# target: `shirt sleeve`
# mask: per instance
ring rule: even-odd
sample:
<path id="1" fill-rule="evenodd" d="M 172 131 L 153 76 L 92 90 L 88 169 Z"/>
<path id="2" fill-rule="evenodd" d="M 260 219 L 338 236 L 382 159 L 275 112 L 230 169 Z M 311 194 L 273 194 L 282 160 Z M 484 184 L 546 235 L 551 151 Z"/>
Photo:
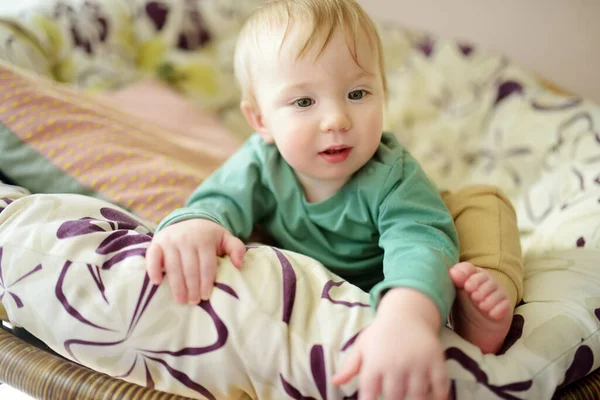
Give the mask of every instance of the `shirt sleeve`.
<path id="1" fill-rule="evenodd" d="M 376 308 L 385 290 L 400 287 L 415 289 L 432 299 L 441 313 L 442 325 L 446 321 L 455 297 L 455 289 L 447 270 L 459 261 L 458 236 L 451 216 L 438 191 L 412 156 L 404 150 L 401 158 L 383 186 L 377 222 L 380 230 L 380 245 L 384 251 L 383 267 L 384 271 L 384 279 L 373 287 L 370 294 L 372 305 Z"/>
<path id="2" fill-rule="evenodd" d="M 192 194 L 183 208 L 177 209 L 165 217 L 157 227 L 156 232 L 172 224 L 185 220 L 198 218 L 210 220 L 220 225 L 242 240 L 246 240 L 252 232 L 255 223 L 274 209 L 274 202 L 267 189 L 262 183 L 262 158 L 251 139 L 216 171 L 205 180 Z"/>

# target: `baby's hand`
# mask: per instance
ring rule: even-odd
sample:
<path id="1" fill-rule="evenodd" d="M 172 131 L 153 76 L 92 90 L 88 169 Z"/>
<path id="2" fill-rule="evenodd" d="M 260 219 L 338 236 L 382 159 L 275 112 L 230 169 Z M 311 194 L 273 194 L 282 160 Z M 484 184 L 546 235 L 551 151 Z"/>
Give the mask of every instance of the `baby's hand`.
<path id="1" fill-rule="evenodd" d="M 217 256 L 229 255 L 234 265 L 240 269 L 246 249 L 243 242 L 221 226 L 211 221 L 203 219 L 189 219 L 169 226 L 159 232 L 153 239 L 147 253 L 147 271 L 151 282 L 156 285 L 160 284 L 164 269 L 173 297 L 180 303 L 198 304 L 202 300 L 208 300 L 211 294 L 216 274 Z"/>
<path id="2" fill-rule="evenodd" d="M 443 353 L 436 329 L 419 315 L 417 310 L 405 315 L 398 310 L 395 315 L 379 312 L 373 323 L 362 332 L 353 346 L 352 351 L 342 368 L 333 378 L 333 384 L 342 385 L 359 373 L 359 399 L 364 400 L 376 400 L 381 393 L 385 399 L 403 399 L 408 397 L 415 400 L 425 400 L 430 393 L 432 399 L 441 400 L 448 398 L 449 385 Z"/>

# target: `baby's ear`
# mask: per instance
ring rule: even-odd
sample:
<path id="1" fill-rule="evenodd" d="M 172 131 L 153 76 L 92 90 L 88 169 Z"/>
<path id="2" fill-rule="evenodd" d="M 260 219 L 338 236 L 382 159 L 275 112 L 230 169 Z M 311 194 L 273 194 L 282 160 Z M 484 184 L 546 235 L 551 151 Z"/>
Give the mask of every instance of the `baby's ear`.
<path id="1" fill-rule="evenodd" d="M 252 129 L 259 133 L 265 142 L 270 143 L 274 142 L 273 138 L 268 131 L 267 127 L 265 125 L 261 114 L 259 110 L 255 107 L 247 100 L 243 100 L 240 105 L 241 110 Z"/>

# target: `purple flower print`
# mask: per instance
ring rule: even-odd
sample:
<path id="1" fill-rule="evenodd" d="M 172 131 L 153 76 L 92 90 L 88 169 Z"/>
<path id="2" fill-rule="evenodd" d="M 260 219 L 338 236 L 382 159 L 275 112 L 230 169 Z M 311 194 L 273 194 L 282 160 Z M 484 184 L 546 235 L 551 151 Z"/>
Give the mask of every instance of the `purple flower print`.
<path id="1" fill-rule="evenodd" d="M 524 197 L 524 203 L 528 217 L 533 221 L 540 223 L 555 209 L 566 210 L 592 197 L 597 196 L 597 190 L 589 190 L 593 188 L 598 188 L 598 180 L 600 168 L 600 135 L 594 119 L 588 112 L 583 111 L 570 116 L 558 126 L 555 143 L 544 155 L 542 167 L 544 172 L 551 173 L 562 170 L 566 172 L 561 179 L 566 182 L 561 182 L 556 191 L 545 191 L 541 193 L 546 199 L 542 202 L 534 196 L 535 186 L 530 188 L 528 193 Z M 575 245 L 579 247 L 583 243 L 579 241 Z M 541 207 L 539 203 L 545 203 L 546 207 Z"/>
<path id="2" fill-rule="evenodd" d="M 426 57 L 430 57 L 433 52 L 434 48 L 434 42 L 432 38 L 430 37 L 425 37 L 425 38 L 418 43 L 417 42 L 416 48 L 423 53 Z"/>
<path id="3" fill-rule="evenodd" d="M 194 0 L 185 0 L 186 10 L 184 13 L 184 20 L 182 24 L 182 30 L 180 33 L 177 46 L 182 50 L 191 51 L 204 46 L 211 40 L 211 35 L 207 27 L 201 12 L 200 11 L 198 2 Z"/>
<path id="4" fill-rule="evenodd" d="M 283 302 L 284 300 L 282 320 L 287 324 L 290 322 L 294 304 L 296 295 L 296 275 L 290 261 L 277 249 L 271 246 L 271 248 L 276 254 L 280 262 L 282 268 L 283 284 Z"/>
<path id="5" fill-rule="evenodd" d="M 577 106 L 582 103 L 583 100 L 580 98 L 574 97 L 572 98 L 562 99 L 552 104 L 545 104 L 537 99 L 533 99 L 531 104 L 534 109 L 540 111 L 561 111 L 569 109 Z"/>
<path id="6" fill-rule="evenodd" d="M 148 364 L 154 363 L 166 369 L 171 376 L 185 386 L 193 390 L 208 399 L 217 399 L 214 395 L 203 386 L 194 380 L 184 372 L 172 367 L 167 360 L 172 357 L 198 356 L 216 351 L 226 344 L 228 336 L 228 328 L 216 313 L 209 301 L 203 301 L 198 304 L 212 319 L 217 335 L 215 342 L 207 346 L 199 347 L 185 347 L 175 351 L 140 348 L 133 344 L 126 343 L 134 334 L 156 292 L 158 287 L 150 284 L 149 279 L 145 276 L 139 295 L 128 325 L 122 333 L 122 338 L 106 342 L 77 339 L 69 339 L 64 342 L 65 349 L 73 360 L 79 361 L 75 351 L 79 348 L 125 346 L 132 350 L 135 349 L 136 353 L 131 365 L 125 373 L 114 377 L 124 379 L 131 375 L 138 363 L 142 363 L 143 367 L 146 372 L 146 386 L 154 389 L 155 383 Z M 86 319 L 72 312 L 73 308 L 67 299 L 63 298 L 61 302 L 64 308 L 80 322 L 90 325 Z M 239 298 L 233 289 L 221 283 L 215 286 L 236 298 Z M 115 332 L 117 330 L 100 327 L 94 323 L 90 326 Z"/>
<path id="7" fill-rule="evenodd" d="M 423 162 L 431 166 L 435 166 L 435 169 L 440 176 L 447 177 L 453 174 L 455 165 L 458 164 L 464 163 L 471 166 L 477 158 L 477 153 L 468 151 L 463 148 L 465 141 L 469 138 L 469 133 L 465 130 L 452 137 L 448 137 L 444 143 L 432 143 L 429 150 L 422 156 Z M 456 156 L 453 153 L 453 149 L 460 149 L 462 152 L 460 160 L 456 160 Z"/>
<path id="8" fill-rule="evenodd" d="M 209 314 L 215 326 L 218 336 L 213 344 L 202 347 L 188 347 L 175 351 L 136 348 L 136 356 L 130 367 L 124 374 L 115 377 L 120 378 L 127 378 L 133 371 L 139 362 L 143 363 L 146 374 L 146 386 L 153 388 L 155 384 L 148 364 L 153 362 L 163 367 L 177 380 L 187 387 L 210 399 L 216 399 L 206 388 L 191 379 L 187 374 L 172 367 L 161 355 L 167 355 L 175 357 L 188 356 L 197 356 L 215 351 L 225 345 L 228 337 L 228 329 L 216 313 L 208 301 L 204 301 L 197 305 Z M 134 333 L 157 290 L 157 286 L 151 285 L 146 275 L 139 295 L 133 313 L 121 339 L 106 342 L 71 339 L 64 342 L 65 349 L 73 360 L 78 361 L 75 351 L 77 347 L 107 347 L 123 345 Z M 59 300 L 67 312 L 75 317 L 78 321 L 97 328 L 115 332 L 117 330 L 102 327 L 90 322 L 78 313 L 73 312 L 74 308 L 64 296 Z M 215 286 L 236 298 L 237 295 L 233 289 L 222 283 Z M 66 265 L 61 276 L 61 285 L 68 270 L 69 265 Z M 102 292 L 103 298 L 108 302 Z"/>
<path id="9" fill-rule="evenodd" d="M 498 87 L 498 91 L 495 103 L 496 105 L 506 98 L 514 94 L 522 94 L 524 90 L 522 85 L 516 81 L 508 80 L 510 81 L 505 81 L 501 83 Z"/>
<path id="10" fill-rule="evenodd" d="M 12 298 L 18 308 L 22 308 L 24 306 L 23 302 L 20 297 L 8 289 L 34 274 L 42 270 L 42 266 L 43 265 L 39 264 L 31 270 L 20 277 L 15 281 L 9 284 L 6 283 L 3 274 L 2 262 L 3 256 L 3 247 L 0 247 L 0 302 L 4 300 L 4 295 L 7 294 Z"/>
<path id="11" fill-rule="evenodd" d="M 108 18 L 103 14 L 100 6 L 94 2 L 89 1 L 85 1 L 79 10 L 75 10 L 72 6 L 61 2 L 57 3 L 54 10 L 55 18 L 59 18 L 66 15 L 70 25 L 70 32 L 75 46 L 80 48 L 89 54 L 93 54 L 95 45 L 105 42 L 108 38 L 109 30 Z"/>
<path id="12" fill-rule="evenodd" d="M 287 395 L 291 398 L 295 400 L 317 400 L 313 397 L 307 396 L 302 395 L 298 389 L 297 389 L 288 382 L 286 381 L 284 377 L 280 374 L 280 379 L 284 390 Z"/>
<path id="13" fill-rule="evenodd" d="M 55 293 L 64 310 L 77 321 L 90 327 L 113 334 L 114 340 L 95 341 L 72 338 L 64 341 L 64 347 L 68 355 L 75 361 L 79 361 L 78 354 L 85 354 L 86 348 L 106 348 L 117 347 L 136 352 L 131 365 L 124 372 L 116 377 L 124 379 L 130 376 L 138 365 L 145 371 L 147 387 L 155 388 L 155 382 L 151 371 L 162 367 L 177 381 L 208 399 L 216 398 L 209 390 L 194 380 L 183 371 L 177 370 L 168 361 L 173 357 L 199 356 L 216 351 L 224 346 L 228 338 L 228 328 L 217 314 L 209 301 L 203 301 L 197 305 L 208 314 L 213 322 L 217 335 L 215 343 L 200 347 L 185 347 L 174 351 L 149 348 L 140 348 L 129 341 L 134 335 L 144 317 L 153 318 L 145 315 L 149 305 L 158 290 L 158 286 L 151 285 L 148 276 L 144 275 L 140 290 L 128 324 L 122 328 L 103 326 L 94 322 L 77 309 L 75 303 L 71 301 L 63 289 L 67 277 L 73 272 L 81 272 L 80 265 L 75 266 L 72 262 L 67 261 L 60 273 L 55 289 Z M 57 231 L 57 237 L 62 240 L 67 240 L 84 235 L 103 234 L 104 238 L 97 247 L 95 253 L 109 257 L 102 265 L 86 264 L 87 271 L 91 277 L 98 294 L 106 305 L 111 306 L 105 291 L 104 274 L 113 273 L 111 269 L 127 258 L 137 256 L 144 257 L 147 245 L 153 236 L 150 230 L 123 212 L 112 208 L 101 208 L 100 213 L 105 219 L 87 217 L 63 223 Z M 240 299 L 234 289 L 225 284 L 216 282 L 215 287 L 234 298 Z"/>
<path id="14" fill-rule="evenodd" d="M 471 359 L 468 355 L 458 348 L 454 347 L 449 347 L 445 353 L 447 359 L 456 361 L 466 370 L 472 374 L 478 383 L 486 387 L 500 398 L 510 400 L 517 400 L 520 398 L 508 392 L 519 393 L 524 393 L 532 387 L 533 382 L 530 380 L 520 381 L 498 386 L 489 383 L 489 379 L 486 373 L 479 366 L 475 360 Z M 452 386 L 453 398 L 456 398 L 455 387 L 455 383 L 452 381 Z"/>
<path id="15" fill-rule="evenodd" d="M 338 300 L 334 300 L 331 296 L 329 292 L 334 286 L 338 287 L 342 285 L 347 282 L 343 281 L 336 282 L 329 280 L 323 288 L 321 298 L 329 301 L 334 304 L 342 305 L 348 307 L 365 307 L 367 308 L 371 306 L 365 303 L 357 302 L 350 302 Z"/>
<path id="16" fill-rule="evenodd" d="M 459 43 L 458 45 L 459 49 L 464 56 L 467 57 L 471 55 L 474 50 L 474 48 L 471 44 L 463 43 Z"/>
<path id="17" fill-rule="evenodd" d="M 358 332 L 354 335 L 342 346 L 341 351 L 343 352 L 345 351 L 355 343 L 353 342 L 355 342 L 362 331 L 361 329 L 359 332 Z"/>
<path id="18" fill-rule="evenodd" d="M 586 345 L 581 345 L 576 351 L 572 362 L 565 374 L 564 382 L 557 388 L 562 388 L 586 376 L 590 372 L 591 372 L 594 365 L 594 354 L 590 347 Z"/>
<path id="19" fill-rule="evenodd" d="M 281 251 L 274 247 L 268 247 L 274 251 L 280 263 L 282 270 L 283 306 L 282 321 L 289 325 L 292 315 L 296 294 L 297 277 L 293 267 L 288 259 Z M 322 345 L 316 344 L 312 346 L 310 353 L 310 364 L 313 381 L 320 395 L 320 399 L 327 400 L 327 375 L 324 351 Z M 325 285 L 322 292 L 322 298 L 333 303 L 348 307 L 369 307 L 369 305 L 361 303 L 353 303 L 342 301 L 332 299 L 329 293 L 332 287 L 342 285 L 345 281 L 335 282 L 330 280 Z M 294 385 L 294 384 L 286 379 L 283 374 L 280 374 L 280 381 L 285 392 L 291 399 L 316 400 L 314 397 L 306 396 L 301 393 Z M 351 346 L 358 335 L 357 333 L 347 342 L 342 351 Z M 357 392 L 351 396 L 342 398 L 345 400 L 357 399 Z M 255 248 L 249 245 L 248 249 Z"/>
<path id="20" fill-rule="evenodd" d="M 327 399 L 327 375 L 325 365 L 325 360 L 323 348 L 321 345 L 316 345 L 312 347 L 310 355 L 312 376 L 315 383 L 322 398 L 325 400 Z"/>
<path id="21" fill-rule="evenodd" d="M 512 179 L 515 186 L 520 186 L 521 182 L 521 177 L 518 170 L 513 166 L 509 160 L 519 157 L 529 156 L 532 152 L 532 148 L 523 146 L 505 147 L 504 144 L 504 132 L 501 130 L 496 130 L 494 137 L 494 141 L 492 149 L 484 149 L 480 150 L 480 157 L 487 161 L 486 171 L 490 174 L 494 169 L 503 168 Z"/>
<path id="22" fill-rule="evenodd" d="M 276 254 L 281 264 L 282 269 L 284 309 L 282 318 L 284 322 L 289 323 L 291 316 L 296 295 L 296 275 L 291 264 L 281 251 L 273 247 L 270 247 Z M 310 364 L 312 377 L 321 399 L 327 400 L 327 374 L 325 361 L 325 357 L 322 345 L 313 345 L 310 352 Z M 369 307 L 368 304 L 357 302 L 350 302 L 339 300 L 334 300 L 329 293 L 332 288 L 341 286 L 345 281 L 334 282 L 333 280 L 329 280 L 323 287 L 321 298 L 331 302 L 331 303 L 347 307 Z M 317 400 L 313 397 L 305 396 L 298 389 L 280 373 L 280 381 L 285 392 L 290 398 L 300 400 Z M 344 351 L 354 343 L 360 332 L 359 332 L 346 342 L 341 351 Z M 343 397 L 343 400 L 352 400 L 358 398 L 358 391 L 350 396 Z"/>
<path id="23" fill-rule="evenodd" d="M 317 389 L 322 400 L 327 400 L 327 374 L 325 364 L 325 358 L 322 345 L 315 345 L 311 348 L 310 355 L 310 365 L 313 381 Z M 295 387 L 280 374 L 280 380 L 286 394 L 291 398 L 297 400 L 318 400 L 313 397 L 305 396 Z M 350 396 L 346 396 L 341 400 L 354 400 L 358 398 L 358 392 L 357 392 Z"/>
<path id="24" fill-rule="evenodd" d="M 323 400 L 327 400 L 327 390 L 326 392 L 327 385 L 324 355 L 323 349 L 321 345 L 315 345 L 311 348 L 310 357 L 310 364 L 313 380 Z M 285 380 L 285 378 L 280 373 L 280 379 L 285 392 L 292 398 L 298 400 L 316 400 L 315 398 L 302 395 L 298 390 Z"/>
<path id="25" fill-rule="evenodd" d="M 512 347 L 522 336 L 525 323 L 525 320 L 522 315 L 518 314 L 514 314 L 512 321 L 511 326 L 508 332 L 502 347 L 498 353 L 498 355 L 502 355 Z"/>
<path id="26" fill-rule="evenodd" d="M 584 195 L 587 188 L 596 185 L 595 175 L 589 172 L 598 171 L 600 166 L 600 132 L 596 128 L 594 118 L 587 112 L 580 112 L 563 122 L 558 129 L 556 143 L 547 153 L 544 159 L 544 168 L 551 171 L 569 164 L 572 174 L 572 178 L 579 191 L 562 203 L 559 208 L 564 209 L 588 197 Z"/>
<path id="27" fill-rule="evenodd" d="M 296 286 L 297 280 L 295 272 L 290 262 L 281 251 L 274 247 L 269 247 L 274 251 L 280 262 L 282 270 L 283 302 L 284 300 L 282 320 L 289 324 L 291 317 L 296 296 Z M 336 304 L 348 307 L 369 307 L 369 304 L 357 302 L 348 302 L 340 300 L 334 300 L 329 293 L 332 287 L 338 287 L 345 283 L 344 281 L 335 282 L 331 280 L 324 285 L 321 297 L 322 298 Z"/>
<path id="28" fill-rule="evenodd" d="M 82 235 L 104 232 L 106 231 L 103 225 L 108 225 L 108 229 L 114 231 L 101 242 L 95 251 L 97 254 L 106 255 L 112 253 L 116 253 L 113 257 L 108 259 L 103 263 L 102 268 L 107 269 L 129 257 L 138 256 L 145 256 L 146 252 L 146 246 L 152 239 L 152 234 L 150 230 L 124 213 L 115 209 L 105 207 L 100 209 L 100 214 L 107 219 L 103 220 L 89 217 L 85 217 L 78 220 L 64 222 L 59 228 L 56 235 L 60 239 L 66 239 Z"/>
<path id="29" fill-rule="evenodd" d="M 102 280 L 101 269 L 106 270 L 129 257 L 138 256 L 145 256 L 146 249 L 145 245 L 151 241 L 152 235 L 148 229 L 121 211 L 105 207 L 100 209 L 100 214 L 107 219 L 103 220 L 89 217 L 85 217 L 78 220 L 64 222 L 57 230 L 57 237 L 63 240 L 84 235 L 107 232 L 103 226 L 108 224 L 108 231 L 113 231 L 99 245 L 95 250 L 96 254 L 107 255 L 115 253 L 112 257 L 105 261 L 102 266 L 87 264 L 87 268 L 95 283 L 98 290 L 104 301 L 108 303 L 104 292 L 105 288 Z M 69 314 L 81 322 L 98 329 L 111 330 L 98 325 L 88 320 L 67 301 L 63 289 L 65 277 L 72 266 L 71 262 L 67 260 L 61 272 L 55 290 L 55 295 Z M 142 232 L 135 231 L 141 228 Z M 142 244 L 143 247 L 134 247 Z"/>
<path id="30" fill-rule="evenodd" d="M 424 39 L 417 43 L 416 48 L 421 52 L 427 57 L 431 56 L 434 50 L 435 44 L 434 40 L 430 37 L 425 37 Z M 459 43 L 458 46 L 459 51 L 467 58 L 473 51 L 473 46 L 469 44 L 463 43 Z"/>
<path id="31" fill-rule="evenodd" d="M 85 318 L 82 314 L 69 303 L 63 289 L 64 281 L 68 271 L 72 266 L 72 261 L 66 261 L 60 274 L 55 289 L 55 295 L 67 313 L 82 323 L 101 330 L 114 331 L 114 330 L 104 327 L 98 325 Z M 93 278 L 100 293 L 104 301 L 108 304 L 108 300 L 106 298 L 104 289 L 105 289 L 100 272 L 98 267 L 87 264 L 89 273 Z"/>
<path id="32" fill-rule="evenodd" d="M 13 202 L 13 200 L 9 198 L 3 198 L 1 199 L 0 200 L 0 214 L 6 207 L 7 206 Z"/>
<path id="33" fill-rule="evenodd" d="M 100 209 L 100 214 L 107 219 L 105 220 L 100 220 L 89 217 L 85 217 L 75 221 L 70 221 L 62 224 L 57 233 L 58 238 L 61 239 L 94 232 L 101 232 L 105 230 L 96 226 L 92 226 L 88 223 L 84 222 L 80 223 L 79 221 L 87 221 L 108 222 L 112 229 L 116 229 L 135 230 L 140 228 L 150 236 L 152 236 L 151 231 L 146 227 L 123 212 L 112 208 L 104 207 Z"/>
<path id="34" fill-rule="evenodd" d="M 187 51 L 192 51 L 202 47 L 211 41 L 212 38 L 205 21 L 199 8 L 199 4 L 197 0 L 180 0 L 184 5 L 183 19 L 177 40 L 177 47 L 182 50 Z M 153 24 L 157 31 L 162 30 L 166 24 L 170 10 L 168 1 L 150 1 L 145 5 L 144 12 Z"/>
<path id="35" fill-rule="evenodd" d="M 157 31 L 162 30 L 166 23 L 167 18 L 169 11 L 169 7 L 164 3 L 156 1 L 149 1 L 145 6 L 145 12 L 146 14 L 154 25 Z"/>
<path id="36" fill-rule="evenodd" d="M 487 76 L 477 79 L 473 79 L 465 80 L 461 85 L 463 90 L 458 90 L 444 81 L 441 82 L 441 89 L 430 99 L 431 103 L 442 111 L 454 117 L 464 118 L 469 116 L 481 108 L 481 105 L 488 93 L 497 86 L 497 82 L 501 77 L 503 72 L 509 64 L 506 59 L 499 59 L 495 67 Z M 462 149 L 464 141 L 462 138 L 457 138 Z M 470 133 L 465 132 L 460 135 L 470 136 Z M 467 46 L 464 51 L 469 51 Z"/>

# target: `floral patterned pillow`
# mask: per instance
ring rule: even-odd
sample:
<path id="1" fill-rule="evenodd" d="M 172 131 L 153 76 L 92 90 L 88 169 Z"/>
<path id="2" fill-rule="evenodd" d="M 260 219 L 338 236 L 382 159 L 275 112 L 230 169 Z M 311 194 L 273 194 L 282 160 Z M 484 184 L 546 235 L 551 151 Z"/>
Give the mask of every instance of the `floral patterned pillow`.
<path id="1" fill-rule="evenodd" d="M 266 246 L 248 248 L 242 269 L 235 268 L 228 258 L 220 258 L 213 297 L 197 305 L 174 304 L 167 285 L 151 286 L 145 271 L 145 256 L 153 228 L 131 214 L 105 201 L 75 194 L 31 194 L 0 183 L 0 298 L 12 323 L 27 329 L 62 356 L 98 371 L 148 387 L 194 398 L 220 399 L 357 398 L 358 379 L 338 388 L 330 384 L 332 374 L 338 369 L 360 333 L 373 317 L 366 293 L 336 277 L 311 258 Z M 510 333 L 499 356 L 485 355 L 448 329 L 442 329 L 441 339 L 445 349 L 453 399 L 550 398 L 557 387 L 568 385 L 593 370 L 598 364 L 600 344 L 598 249 L 547 249 L 540 254 L 528 253 L 524 303 L 517 308 Z M 541 236 L 558 225 L 562 231 L 574 228 L 557 212 L 539 227 Z M 576 207 L 578 218 L 596 206 L 593 201 Z"/>
<path id="2" fill-rule="evenodd" d="M 0 20 L 0 58 L 58 81 L 91 91 L 106 91 L 124 87 L 141 78 L 157 79 L 169 85 L 206 110 L 217 113 L 228 128 L 245 138 L 250 129 L 239 112 L 239 93 L 234 82 L 232 66 L 233 46 L 244 19 L 264 0 L 184 0 L 175 2 L 163 0 L 111 0 L 101 1 L 49 0 L 33 2 L 17 16 Z"/>

